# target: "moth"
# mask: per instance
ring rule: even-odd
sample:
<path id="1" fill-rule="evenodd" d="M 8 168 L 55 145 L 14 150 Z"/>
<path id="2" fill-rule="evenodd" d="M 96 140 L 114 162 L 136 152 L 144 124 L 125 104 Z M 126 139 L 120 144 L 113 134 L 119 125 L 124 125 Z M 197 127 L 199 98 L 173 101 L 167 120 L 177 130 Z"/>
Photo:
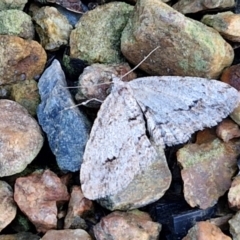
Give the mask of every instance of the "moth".
<path id="1" fill-rule="evenodd" d="M 239 92 L 229 85 L 219 81 L 195 77 L 162 76 L 139 78 L 126 83 L 117 78 L 113 78 L 113 86 L 110 94 L 102 104 L 94 123 L 84 151 L 83 160 L 80 171 L 81 186 L 85 197 L 105 203 L 109 209 L 114 209 L 114 201 L 120 201 L 125 207 L 115 207 L 121 209 L 129 208 L 129 204 L 135 203 L 130 208 L 139 207 L 151 202 L 153 198 L 156 199 L 156 192 L 161 192 L 157 198 L 161 197 L 170 184 L 171 178 L 165 157 L 161 157 L 165 146 L 170 146 L 186 142 L 195 131 L 214 126 L 233 111 L 239 102 Z M 165 173 L 164 188 L 155 183 L 152 185 L 141 180 L 145 177 L 148 166 L 153 165 L 156 159 L 162 163 L 158 169 L 153 169 L 157 175 Z M 139 190 L 137 197 L 131 196 L 131 191 Z M 132 184 L 133 180 L 137 182 L 135 190 Z"/>

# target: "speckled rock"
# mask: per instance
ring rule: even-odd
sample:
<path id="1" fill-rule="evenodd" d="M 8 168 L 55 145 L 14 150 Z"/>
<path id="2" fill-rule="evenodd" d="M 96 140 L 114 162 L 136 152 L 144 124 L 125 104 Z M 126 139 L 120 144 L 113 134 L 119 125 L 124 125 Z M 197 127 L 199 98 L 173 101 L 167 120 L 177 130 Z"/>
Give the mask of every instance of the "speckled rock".
<path id="1" fill-rule="evenodd" d="M 123 2 L 111 2 L 97 7 L 93 10 L 86 13 L 81 17 L 81 19 L 76 26 L 76 29 L 72 31 L 70 38 L 70 53 L 71 57 L 78 58 L 85 60 L 90 64 L 95 63 L 121 63 L 124 59 L 121 54 L 120 49 L 120 41 L 121 33 L 126 24 L 129 17 L 132 11 L 133 7 Z"/>
<path id="2" fill-rule="evenodd" d="M 94 234 L 97 240 L 103 240 L 108 239 L 121 240 L 121 239 L 128 240 L 147 240 L 152 239 L 150 240 L 155 240 L 159 239 L 159 235 L 161 230 L 161 224 L 152 221 L 150 217 L 147 213 L 136 210 L 126 212 L 121 212 L 117 211 L 110 214 L 102 218 L 98 224 L 94 226 Z"/>
<path id="3" fill-rule="evenodd" d="M 41 45 L 47 50 L 51 51 L 58 50 L 61 46 L 69 44 L 68 43 L 68 41 L 72 27 L 69 23 L 66 17 L 59 12 L 56 8 L 52 7 L 42 7 L 34 14 L 33 19 L 35 21 L 36 25 L 36 30 L 40 38 Z"/>
<path id="4" fill-rule="evenodd" d="M 240 238 L 240 223 L 239 225 L 240 219 L 240 211 L 239 211 L 232 217 L 233 218 L 229 220 L 229 226 L 230 226 L 229 230 L 233 238 L 231 239 L 235 240 L 239 240 Z"/>
<path id="5" fill-rule="evenodd" d="M 17 204 L 23 213 L 27 215 L 29 219 L 35 226 L 38 232 L 45 232 L 50 229 L 57 229 L 57 203 L 63 203 L 69 200 L 69 195 L 66 187 L 61 181 L 56 174 L 49 170 L 44 171 L 37 171 L 26 177 L 21 177 L 16 180 L 14 188 L 14 199 Z"/>
<path id="6" fill-rule="evenodd" d="M 197 222 L 196 225 L 189 230 L 187 236 L 186 236 L 181 240 L 191 240 L 195 239 L 200 240 L 231 240 L 231 238 L 223 233 L 217 226 L 208 222 L 203 222 Z"/>
<path id="7" fill-rule="evenodd" d="M 240 91 L 240 64 L 235 64 L 237 65 L 233 65 L 223 70 L 220 80 L 226 83 L 227 83 L 235 88 L 239 91 Z"/>
<path id="8" fill-rule="evenodd" d="M 55 154 L 58 165 L 61 170 L 74 172 L 79 170 L 82 160 L 82 158 L 86 143 L 88 139 L 90 128 L 90 123 L 82 111 L 78 109 L 73 101 L 70 93 L 66 86 L 67 86 L 64 73 L 61 68 L 60 63 L 56 60 L 54 60 L 50 67 L 48 67 L 40 78 L 38 86 L 41 98 L 41 102 L 37 110 L 37 114 L 39 122 L 47 136 L 51 150 Z"/>
<path id="9" fill-rule="evenodd" d="M 184 14 L 197 12 L 210 9 L 223 9 L 231 7 L 234 7 L 235 3 L 235 1 L 233 0 L 210 0 L 212 1 L 206 0 L 180 0 L 172 7 L 174 8 L 178 11 Z"/>
<path id="10" fill-rule="evenodd" d="M 0 25 L 1 23 L 0 31 L 0 35 L 13 35 L 18 36 L 25 39 L 33 39 L 34 37 L 34 27 L 30 16 L 23 12 L 23 11 L 11 9 L 11 10 L 0 11 Z"/>
<path id="11" fill-rule="evenodd" d="M 92 239 L 89 234 L 85 231 L 81 229 L 78 229 L 74 230 L 50 230 L 40 239 L 43 240 L 60 240 L 58 239 L 65 240 L 90 240 Z"/>
<path id="12" fill-rule="evenodd" d="M 33 116 L 37 115 L 36 114 L 36 111 L 40 101 L 40 97 L 38 91 L 37 82 L 34 80 L 25 80 L 12 85 L 11 92 L 11 99 L 12 99 L 20 104 L 27 109 L 29 113 Z"/>
<path id="13" fill-rule="evenodd" d="M 228 193 L 228 199 L 229 205 L 230 207 L 235 209 L 240 210 L 240 194 L 239 196 L 240 188 L 240 177 L 239 175 L 234 178 Z"/>
<path id="14" fill-rule="evenodd" d="M 19 104 L 13 101 L 7 100 L 0 100 L 0 113 L 1 111 L 0 120 L 0 154 L 0 177 L 9 176 L 20 172 L 24 170 L 29 163 L 36 157 L 42 147 L 43 143 L 43 137 L 39 126 L 35 119 L 30 116 L 26 109 Z"/>
<path id="15" fill-rule="evenodd" d="M 201 22 L 217 30 L 224 38 L 234 42 L 240 42 L 240 15 L 238 14 L 234 14 L 233 12 L 227 11 L 229 12 L 222 12 L 215 15 L 206 15 L 202 18 Z"/>
<path id="16" fill-rule="evenodd" d="M 25 40 L 21 38 L 16 36 L 0 35 L 0 85 L 7 84 L 28 79 L 32 79 L 42 73 L 46 62 L 46 54 L 44 50 L 41 45 L 37 42 L 32 40 Z"/>
<path id="17" fill-rule="evenodd" d="M 87 227 L 87 225 L 82 217 L 87 215 L 88 214 L 93 212 L 93 203 L 90 199 L 85 198 L 79 186 L 73 186 L 70 199 L 68 206 L 68 211 L 66 216 L 64 220 L 64 228 L 66 229 L 70 228 L 74 229 L 81 228 L 83 229 Z"/>
<path id="18" fill-rule="evenodd" d="M 25 5 L 28 1 L 29 0 L 1 0 L 0 3 L 0 11 L 3 10 L 14 9 L 23 10 Z"/>
<path id="19" fill-rule="evenodd" d="M 159 45 L 159 48 L 148 58 L 141 64 L 140 68 L 151 75 L 166 75 L 195 76 L 209 78 L 217 78 L 225 67 L 231 65 L 233 58 L 233 50 L 229 44 L 224 40 L 218 32 L 199 22 L 186 17 L 161 1 L 155 0 L 139 0 L 135 6 L 134 13 L 129 20 L 122 34 L 121 43 L 121 50 L 125 57 L 132 63 L 136 65 L 152 50 Z"/>
<path id="20" fill-rule="evenodd" d="M 39 240 L 41 237 L 36 234 L 33 234 L 29 232 L 19 232 L 21 233 L 13 234 L 6 234 L 0 235 L 0 240 Z"/>
<path id="21" fill-rule="evenodd" d="M 177 152 L 177 159 L 182 167 L 181 174 L 184 184 L 184 196 L 186 200 L 191 207 L 199 206 L 201 209 L 205 209 L 216 204 L 218 198 L 224 194 L 231 186 L 231 179 L 235 173 L 237 168 L 236 159 L 239 153 L 239 143 L 222 143 L 219 139 L 215 139 L 214 141 L 199 145 L 197 144 L 187 144 Z"/>
<path id="22" fill-rule="evenodd" d="M 16 216 L 17 208 L 15 203 L 13 199 L 13 191 L 9 184 L 3 181 L 0 181 L 0 232 L 8 225 L 10 224 L 15 217 Z"/>

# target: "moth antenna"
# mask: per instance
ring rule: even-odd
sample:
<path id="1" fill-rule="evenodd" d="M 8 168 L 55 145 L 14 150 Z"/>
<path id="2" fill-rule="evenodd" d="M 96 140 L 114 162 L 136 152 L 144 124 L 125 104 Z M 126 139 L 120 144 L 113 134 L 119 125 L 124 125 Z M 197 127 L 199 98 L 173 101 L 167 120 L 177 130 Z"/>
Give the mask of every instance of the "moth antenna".
<path id="1" fill-rule="evenodd" d="M 138 68 L 151 54 L 157 50 L 160 46 L 158 46 L 152 50 L 148 55 L 143 58 L 143 60 L 142 60 L 132 69 L 121 77 L 121 80 L 123 78 Z"/>

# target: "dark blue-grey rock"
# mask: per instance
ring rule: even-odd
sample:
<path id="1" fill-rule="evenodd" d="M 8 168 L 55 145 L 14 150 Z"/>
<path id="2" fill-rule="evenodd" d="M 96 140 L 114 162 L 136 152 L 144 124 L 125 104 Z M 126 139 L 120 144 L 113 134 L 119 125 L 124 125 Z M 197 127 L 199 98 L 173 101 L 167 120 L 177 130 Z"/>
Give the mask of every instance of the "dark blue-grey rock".
<path id="1" fill-rule="evenodd" d="M 79 169 L 82 162 L 82 158 L 86 143 L 88 139 L 90 128 L 90 123 L 84 113 L 74 106 L 75 104 L 69 91 L 66 87 L 67 86 L 64 73 L 61 68 L 60 63 L 56 60 L 54 60 L 50 67 L 47 68 L 41 77 L 38 84 L 41 102 L 38 108 L 37 114 L 39 122 L 47 136 L 52 152 L 55 154 L 58 165 L 61 170 L 75 172 Z"/>

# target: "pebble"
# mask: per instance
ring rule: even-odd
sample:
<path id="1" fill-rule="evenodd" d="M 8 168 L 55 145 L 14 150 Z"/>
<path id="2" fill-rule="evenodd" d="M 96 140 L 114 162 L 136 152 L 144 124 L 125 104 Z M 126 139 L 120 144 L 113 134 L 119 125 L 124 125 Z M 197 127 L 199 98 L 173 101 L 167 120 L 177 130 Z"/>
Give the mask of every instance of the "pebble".
<path id="1" fill-rule="evenodd" d="M 238 211 L 229 221 L 229 229 L 232 236 L 232 239 L 235 240 L 239 240 L 240 238 L 240 224 L 239 226 L 240 218 L 240 211 Z"/>
<path id="2" fill-rule="evenodd" d="M 0 11 L 4 10 L 13 9 L 23 10 L 25 6 L 28 1 L 29 0 L 16 0 L 12 1 L 6 0 L 1 0 L 0 3 Z"/>
<path id="3" fill-rule="evenodd" d="M 36 120 L 32 118 L 26 109 L 19 104 L 13 101 L 9 100 L 0 100 L 0 113 L 1 111 L 0 120 L 0 154 L 0 166 L 1 164 L 0 173 L 0 177 L 9 176 L 21 172 L 25 169 L 28 164 L 32 162 L 42 148 L 44 139 L 42 135 L 42 132 Z"/>
<path id="4" fill-rule="evenodd" d="M 228 200 L 229 206 L 235 210 L 240 210 L 240 198 L 239 194 L 240 188 L 240 177 L 238 174 L 233 180 L 231 184 L 231 186 L 228 193 Z"/>
<path id="5" fill-rule="evenodd" d="M 29 175 L 25 177 L 21 177 L 17 178 L 14 188 L 14 199 L 18 206 L 21 210 L 29 219 L 35 226 L 38 232 L 45 232 L 51 229 L 57 229 L 57 213 L 58 215 L 57 202 L 59 207 L 62 203 L 69 201 L 69 195 L 66 187 L 61 181 L 56 174 L 49 170 L 42 171 L 38 170 Z"/>
<path id="6" fill-rule="evenodd" d="M 41 237 L 36 234 L 33 234 L 29 232 L 19 232 L 21 233 L 11 234 L 6 234 L 0 235 L 0 240 L 40 240 Z"/>

